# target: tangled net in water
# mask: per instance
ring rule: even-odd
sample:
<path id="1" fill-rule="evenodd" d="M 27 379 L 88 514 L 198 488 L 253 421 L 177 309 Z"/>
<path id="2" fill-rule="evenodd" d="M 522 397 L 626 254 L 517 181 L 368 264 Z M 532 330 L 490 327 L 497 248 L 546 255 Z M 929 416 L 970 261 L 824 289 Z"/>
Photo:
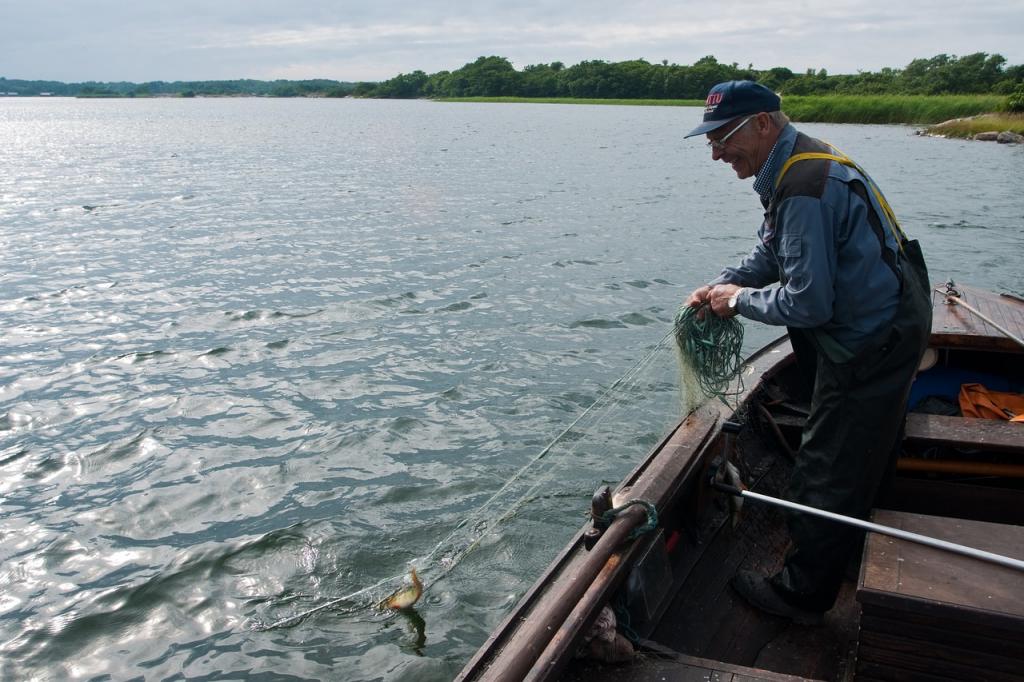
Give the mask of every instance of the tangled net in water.
<path id="1" fill-rule="evenodd" d="M 717 397 L 725 403 L 728 396 L 738 395 L 743 390 L 742 379 L 734 390 L 730 390 L 730 385 L 740 374 L 742 363 L 743 326 L 736 317 L 725 318 L 715 315 L 709 307 L 697 308 L 683 305 L 675 316 L 674 334 L 681 359 L 693 373 L 697 385 L 705 397 Z"/>

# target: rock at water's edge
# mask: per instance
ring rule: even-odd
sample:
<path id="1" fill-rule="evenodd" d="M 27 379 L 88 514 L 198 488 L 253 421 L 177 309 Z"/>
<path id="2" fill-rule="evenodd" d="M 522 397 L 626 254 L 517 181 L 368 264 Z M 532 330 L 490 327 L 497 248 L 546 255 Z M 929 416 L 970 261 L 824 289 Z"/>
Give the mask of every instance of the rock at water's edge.
<path id="1" fill-rule="evenodd" d="M 972 139 L 978 141 L 996 141 L 1000 133 L 997 131 L 988 131 L 986 132 L 978 133 L 974 135 Z"/>
<path id="2" fill-rule="evenodd" d="M 1004 131 L 998 133 L 996 140 L 998 143 L 1007 144 L 1020 144 L 1024 143 L 1024 136 L 1010 131 Z"/>

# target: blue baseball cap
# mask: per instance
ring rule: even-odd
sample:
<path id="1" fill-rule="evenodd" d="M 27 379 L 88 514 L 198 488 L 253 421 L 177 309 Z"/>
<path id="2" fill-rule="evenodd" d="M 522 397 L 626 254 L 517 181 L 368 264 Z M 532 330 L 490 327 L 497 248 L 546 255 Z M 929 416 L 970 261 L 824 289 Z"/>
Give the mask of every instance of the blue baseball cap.
<path id="1" fill-rule="evenodd" d="M 703 122 L 686 135 L 683 139 L 713 131 L 738 117 L 763 112 L 772 112 L 780 110 L 780 98 L 768 88 L 755 82 L 746 80 L 735 80 L 720 83 L 711 88 L 706 99 Z"/>

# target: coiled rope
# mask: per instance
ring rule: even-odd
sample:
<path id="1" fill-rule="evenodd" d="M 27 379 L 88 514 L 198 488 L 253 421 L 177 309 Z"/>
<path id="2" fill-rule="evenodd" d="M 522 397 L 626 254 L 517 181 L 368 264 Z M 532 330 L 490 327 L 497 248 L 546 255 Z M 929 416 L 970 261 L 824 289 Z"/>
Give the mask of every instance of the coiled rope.
<path id="1" fill-rule="evenodd" d="M 596 520 L 599 526 L 607 528 L 617 516 L 632 506 L 643 506 L 647 517 L 645 523 L 636 528 L 629 534 L 628 539 L 633 540 L 642 535 L 655 529 L 658 524 L 658 514 L 655 505 L 648 501 L 640 499 L 635 499 L 606 511 Z"/>
<path id="2" fill-rule="evenodd" d="M 733 380 L 740 376 L 742 365 L 743 326 L 736 317 L 725 318 L 716 316 L 708 306 L 694 307 L 683 305 L 675 316 L 674 333 L 681 358 L 693 372 L 700 390 L 708 397 L 717 397 L 725 403 L 727 397 L 738 395 L 743 389 L 741 377 L 736 389 L 729 390 Z"/>

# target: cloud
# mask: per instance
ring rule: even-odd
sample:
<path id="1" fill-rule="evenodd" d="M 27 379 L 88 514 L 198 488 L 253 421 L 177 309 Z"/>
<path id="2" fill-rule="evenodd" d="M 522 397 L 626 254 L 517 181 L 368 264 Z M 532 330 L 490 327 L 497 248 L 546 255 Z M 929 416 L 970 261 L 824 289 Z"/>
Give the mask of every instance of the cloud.
<path id="1" fill-rule="evenodd" d="M 418 69 L 430 72 L 455 69 L 481 55 L 503 55 L 519 66 L 556 60 L 571 64 L 587 59 L 619 60 L 641 58 L 687 64 L 709 54 L 727 62 L 752 63 L 757 67 L 824 68 L 834 73 L 903 66 L 914 58 L 982 51 L 1003 53 L 1012 65 L 1024 62 L 1024 43 L 1018 38 L 1024 7 L 1019 0 L 993 0 L 980 7 L 956 1 L 820 0 L 743 0 L 727 3 L 645 0 L 629 3 L 600 0 L 522 0 L 516 3 L 481 0 L 468 4 L 419 0 L 379 0 L 373 3 L 320 0 L 227 0 L 166 3 L 105 0 L 77 3 L 36 0 L 22 3 L 0 0 L 0 25 L 8 26 L 0 56 L 0 76 L 70 80 L 124 80 L 302 77 L 324 77 L 345 80 L 377 80 Z"/>

